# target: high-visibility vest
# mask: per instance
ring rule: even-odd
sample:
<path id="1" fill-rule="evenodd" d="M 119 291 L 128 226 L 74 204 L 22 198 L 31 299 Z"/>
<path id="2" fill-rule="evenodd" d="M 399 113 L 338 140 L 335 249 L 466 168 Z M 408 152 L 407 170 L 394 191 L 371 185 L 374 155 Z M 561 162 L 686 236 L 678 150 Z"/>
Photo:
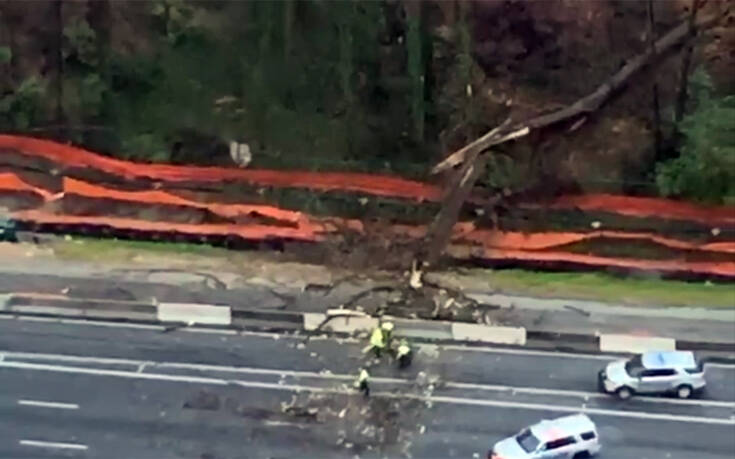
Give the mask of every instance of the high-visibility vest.
<path id="1" fill-rule="evenodd" d="M 360 373 L 358 378 L 358 382 L 360 383 L 367 382 L 368 378 L 369 380 L 369 375 L 367 371 L 363 369 Z"/>
<path id="2" fill-rule="evenodd" d="M 378 328 L 376 328 L 372 333 L 370 340 L 370 344 L 375 347 L 381 348 L 385 347 L 383 332 Z"/>

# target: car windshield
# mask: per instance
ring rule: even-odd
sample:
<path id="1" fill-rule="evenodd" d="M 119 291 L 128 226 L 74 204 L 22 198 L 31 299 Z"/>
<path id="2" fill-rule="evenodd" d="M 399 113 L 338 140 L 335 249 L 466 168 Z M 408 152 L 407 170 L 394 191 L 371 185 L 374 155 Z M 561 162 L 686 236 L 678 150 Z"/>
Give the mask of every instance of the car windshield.
<path id="1" fill-rule="evenodd" d="M 535 451 L 540 443 L 539 439 L 535 437 L 529 429 L 525 429 L 516 436 L 516 440 L 523 449 L 528 453 Z"/>
<path id="2" fill-rule="evenodd" d="M 626 372 L 630 376 L 635 377 L 639 376 L 644 369 L 642 362 L 641 356 L 636 356 L 626 362 L 625 367 Z"/>

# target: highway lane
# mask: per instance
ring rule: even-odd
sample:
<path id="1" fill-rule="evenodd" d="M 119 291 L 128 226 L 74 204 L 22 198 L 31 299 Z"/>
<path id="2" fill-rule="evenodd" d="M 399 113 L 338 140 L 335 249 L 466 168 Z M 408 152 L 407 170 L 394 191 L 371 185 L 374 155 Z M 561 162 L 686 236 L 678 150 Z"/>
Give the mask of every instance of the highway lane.
<path id="1" fill-rule="evenodd" d="M 268 335 L 231 335 L 183 332 L 165 333 L 152 329 L 0 320 L 0 397 L 0 457 L 100 457 L 104 458 L 231 457 L 381 457 L 376 444 L 358 435 L 339 444 L 339 431 L 362 422 L 363 418 L 331 416 L 319 423 L 281 414 L 281 404 L 289 402 L 298 388 L 301 399 L 312 391 L 331 391 L 315 395 L 330 400 L 330 407 L 370 408 L 394 402 L 402 404 L 372 426 L 396 425 L 397 438 L 386 444 L 382 456 L 399 457 L 404 449 L 417 458 L 471 457 L 484 454 L 490 443 L 546 416 L 551 417 L 586 408 L 599 427 L 605 446 L 604 458 L 730 458 L 735 452 L 735 431 L 730 393 L 734 368 L 717 366 L 710 369 L 723 385 L 713 393 L 718 401 L 637 400 L 623 404 L 587 391 L 586 381 L 605 360 L 590 357 L 504 350 L 483 351 L 454 348 L 422 352 L 415 368 L 451 382 L 428 391 L 413 384 L 415 373 L 400 373 L 387 365 L 375 368 L 374 391 L 381 395 L 366 403 L 345 388 L 361 361 L 360 343 L 315 339 L 302 347 L 298 338 Z M 219 409 L 184 408 L 202 389 L 216 394 Z M 24 440 L 88 446 L 86 450 L 19 444 Z M 78 405 L 78 410 L 18 404 L 20 400 Z M 561 378 L 548 378 L 542 373 L 568 367 L 573 368 Z M 514 378 L 523 384 L 504 386 Z M 593 373 L 589 376 L 580 374 L 586 369 Z M 159 375 L 164 379 L 145 379 Z"/>
<path id="2" fill-rule="evenodd" d="M 461 404 L 439 394 L 431 406 L 413 404 L 409 412 L 400 413 L 398 422 L 408 434 L 406 441 L 387 445 L 381 453 L 367 449 L 370 444 L 365 442 L 358 448 L 360 437 L 351 438 L 352 449 L 337 443 L 337 432 L 346 427 L 337 417 L 313 422 L 282 415 L 281 404 L 291 402 L 292 391 L 181 381 L 151 380 L 102 375 L 1 368 L 0 375 L 4 389 L 0 404 L 1 457 L 38 457 L 36 448 L 19 443 L 24 440 L 86 446 L 87 450 L 62 450 L 70 457 L 130 458 L 207 457 L 219 458 L 262 457 L 352 457 L 353 452 L 365 457 L 396 457 L 405 447 L 416 458 L 474 457 L 494 441 L 544 417 L 559 416 L 555 410 L 529 410 L 512 407 L 482 406 L 483 399 L 468 400 Z M 730 458 L 735 448 L 733 424 L 711 425 L 695 422 L 629 419 L 593 414 L 605 446 L 604 458 Z M 381 398 L 379 394 L 368 403 L 356 395 L 335 395 L 338 406 L 357 407 L 368 406 Z M 77 405 L 79 409 L 64 409 L 19 405 L 18 400 L 42 400 L 48 403 L 51 396 L 56 404 Z M 202 390 L 216 395 L 216 401 L 196 402 Z M 545 403 L 558 403 L 552 396 Z"/>
<path id="3" fill-rule="evenodd" d="M 99 326 L 51 321 L 10 320 L 0 320 L 0 350 L 11 351 L 112 357 L 117 358 L 166 362 L 195 362 L 221 365 L 320 372 L 326 369 L 334 373 L 353 373 L 366 360 L 362 350 L 366 343 L 357 340 L 313 338 L 305 342 L 304 337 L 264 333 L 248 333 L 242 334 L 181 331 L 162 333 L 159 326 Z M 585 355 L 496 348 L 477 348 L 426 345 L 420 347 L 414 364 L 407 372 L 400 372 L 385 363 L 370 371 L 375 376 L 415 378 L 419 372 L 425 372 L 445 380 L 515 387 L 538 387 L 559 390 L 596 392 L 596 372 L 615 356 Z M 707 399 L 735 402 L 735 366 L 712 365 L 707 367 Z"/>

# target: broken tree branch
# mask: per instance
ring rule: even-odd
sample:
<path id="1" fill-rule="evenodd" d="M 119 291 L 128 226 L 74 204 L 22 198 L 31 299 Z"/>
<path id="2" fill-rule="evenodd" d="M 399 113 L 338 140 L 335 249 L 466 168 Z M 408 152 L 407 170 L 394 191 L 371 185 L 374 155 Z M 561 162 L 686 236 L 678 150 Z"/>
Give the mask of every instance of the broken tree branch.
<path id="1" fill-rule="evenodd" d="M 433 174 L 447 170 L 466 161 L 468 157 L 491 147 L 528 134 L 532 130 L 545 127 L 595 112 L 615 93 L 625 86 L 631 77 L 643 69 L 654 57 L 663 55 L 674 47 L 692 36 L 692 26 L 688 18 L 664 35 L 643 53 L 637 56 L 631 60 L 590 94 L 563 108 L 554 112 L 536 117 L 515 125 L 495 128 L 486 134 L 450 155 L 432 169 Z M 696 22 L 696 29 L 706 28 L 714 24 L 722 18 L 722 14 L 708 16 Z"/>

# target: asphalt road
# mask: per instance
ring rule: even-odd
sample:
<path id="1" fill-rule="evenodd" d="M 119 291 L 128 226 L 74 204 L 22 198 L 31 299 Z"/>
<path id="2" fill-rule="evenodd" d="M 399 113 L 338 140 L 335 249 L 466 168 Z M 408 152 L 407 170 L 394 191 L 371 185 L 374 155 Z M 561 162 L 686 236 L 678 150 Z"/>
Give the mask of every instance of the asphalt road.
<path id="1" fill-rule="evenodd" d="M 595 392 L 595 373 L 610 357 L 500 349 L 422 346 L 410 371 L 400 372 L 388 362 L 366 362 L 360 341 L 278 335 L 181 330 L 165 333 L 157 326 L 113 326 L 74 322 L 3 319 L 0 327 L 0 459 L 75 457 L 108 459 L 333 458 L 463 458 L 484 457 L 490 444 L 540 419 L 584 411 L 596 422 L 604 449 L 599 457 L 610 459 L 722 459 L 735 457 L 735 367 L 716 365 L 707 368 L 710 386 L 703 399 L 683 401 L 660 398 L 640 398 L 623 403 Z M 359 365 L 371 363 L 373 397 L 366 400 L 354 393 L 350 385 Z"/>

